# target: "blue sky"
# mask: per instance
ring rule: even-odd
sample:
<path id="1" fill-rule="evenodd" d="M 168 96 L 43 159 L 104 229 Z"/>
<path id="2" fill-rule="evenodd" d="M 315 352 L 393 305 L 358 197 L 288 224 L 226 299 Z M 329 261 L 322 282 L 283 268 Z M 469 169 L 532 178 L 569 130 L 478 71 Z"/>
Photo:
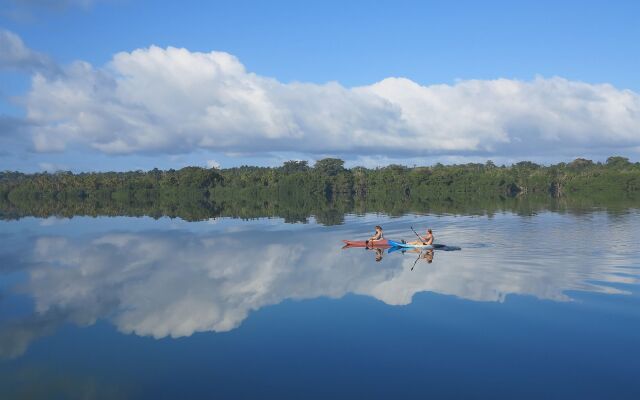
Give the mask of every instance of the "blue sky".
<path id="1" fill-rule="evenodd" d="M 614 153 L 637 159 L 640 146 L 640 47 L 640 3 L 633 1 L 444 2 L 411 1 L 345 2 L 243 1 L 162 3 L 149 1 L 115 0 L 18 1 L 0 0 L 0 29 L 19 39 L 30 56 L 22 59 L 0 56 L 0 169 L 31 171 L 60 168 L 78 170 L 175 168 L 189 164 L 230 166 L 242 164 L 276 165 L 287 159 L 314 159 L 337 155 L 352 164 L 376 165 L 399 161 L 422 164 L 490 160 L 509 162 L 524 159 L 551 162 L 582 156 L 601 160 Z M 192 101 L 188 107 L 167 117 L 166 109 Z M 79 60 L 90 68 L 79 73 Z M 200 58 L 213 51 L 220 56 Z M 218 76 L 200 72 L 219 70 Z M 231 65 L 222 53 L 234 57 Z M 44 78 L 38 86 L 36 74 Z"/>

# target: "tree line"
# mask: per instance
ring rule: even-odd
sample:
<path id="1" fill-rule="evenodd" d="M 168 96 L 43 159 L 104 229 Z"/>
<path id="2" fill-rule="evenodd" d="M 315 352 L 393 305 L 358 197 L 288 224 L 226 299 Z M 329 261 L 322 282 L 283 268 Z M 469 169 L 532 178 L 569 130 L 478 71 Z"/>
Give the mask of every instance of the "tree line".
<path id="1" fill-rule="evenodd" d="M 495 210 L 533 203 L 549 208 L 564 204 L 595 206 L 602 204 L 615 204 L 635 207 L 640 197 L 640 163 L 633 163 L 623 157 L 609 157 L 604 164 L 582 159 L 546 166 L 526 161 L 507 166 L 497 166 L 493 162 L 409 167 L 394 165 L 373 169 L 361 167 L 345 168 L 343 159 L 325 158 L 311 166 L 305 161 L 288 161 L 278 167 L 260 167 L 246 166 L 224 169 L 188 167 L 177 170 L 83 173 L 60 172 L 27 174 L 8 171 L 0 173 L 0 218 L 18 218 L 24 216 L 122 215 L 177 216 L 191 221 L 220 216 L 247 218 L 277 216 L 289 221 L 305 221 L 312 215 L 322 223 L 339 223 L 345 213 L 378 211 L 392 215 L 413 212 Z"/>

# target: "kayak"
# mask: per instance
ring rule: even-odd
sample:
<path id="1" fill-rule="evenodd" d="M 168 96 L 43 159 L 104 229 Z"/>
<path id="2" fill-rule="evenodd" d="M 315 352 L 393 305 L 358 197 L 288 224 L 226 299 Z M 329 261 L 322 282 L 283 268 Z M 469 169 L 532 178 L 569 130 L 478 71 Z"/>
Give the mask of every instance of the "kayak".
<path id="1" fill-rule="evenodd" d="M 389 245 L 394 247 L 403 248 L 409 248 L 428 249 L 432 249 L 437 248 L 433 245 L 418 245 L 406 243 L 398 242 L 392 240 L 388 240 Z"/>
<path id="2" fill-rule="evenodd" d="M 392 246 L 392 249 L 408 249 L 412 248 L 419 249 L 435 249 L 449 251 L 461 250 L 461 248 L 457 246 L 448 246 L 443 244 L 421 245 L 417 245 L 399 242 L 392 240 L 388 240 L 390 246 Z M 392 252 L 391 248 L 389 252 Z"/>
<path id="3" fill-rule="evenodd" d="M 342 240 L 345 244 L 345 246 L 352 247 L 374 247 L 383 248 L 390 247 L 390 241 L 386 240 L 387 239 L 383 239 L 381 240 L 369 241 L 368 243 L 365 241 L 360 241 Z"/>

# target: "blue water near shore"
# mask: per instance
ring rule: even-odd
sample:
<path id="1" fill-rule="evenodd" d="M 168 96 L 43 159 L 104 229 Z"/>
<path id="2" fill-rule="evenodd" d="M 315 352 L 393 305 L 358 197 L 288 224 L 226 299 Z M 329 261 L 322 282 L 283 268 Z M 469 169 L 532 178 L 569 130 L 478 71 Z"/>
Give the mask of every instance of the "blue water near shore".
<path id="1" fill-rule="evenodd" d="M 472 215 L 347 216 L 343 225 L 287 224 L 279 219 L 241 220 L 232 218 L 189 223 L 178 219 L 122 218 L 25 219 L 0 222 L 0 398 L 405 398 L 640 398 L 640 245 L 640 212 L 632 210 L 615 213 L 602 212 Z M 425 253 L 341 249 L 341 239 L 367 238 L 375 224 L 383 225 L 386 237 L 412 240 L 410 226 L 435 229 L 436 242 L 462 247 L 460 251 Z"/>

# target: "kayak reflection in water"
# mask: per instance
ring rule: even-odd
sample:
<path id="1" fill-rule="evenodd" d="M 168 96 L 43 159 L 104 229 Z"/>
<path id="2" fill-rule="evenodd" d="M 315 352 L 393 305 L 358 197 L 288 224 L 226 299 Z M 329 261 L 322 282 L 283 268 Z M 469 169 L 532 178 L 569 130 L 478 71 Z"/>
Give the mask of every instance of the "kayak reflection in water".
<path id="1" fill-rule="evenodd" d="M 434 240 L 434 236 L 432 230 L 431 228 L 427 229 L 426 234 L 423 238 L 423 236 L 419 236 L 421 240 L 406 243 L 408 244 L 415 245 L 432 245 Z"/>
<path id="2" fill-rule="evenodd" d="M 368 245 L 369 243 L 370 242 L 384 239 L 383 231 L 381 226 L 377 225 L 375 227 L 375 233 L 373 236 L 368 239 L 367 239 L 365 243 Z"/>

